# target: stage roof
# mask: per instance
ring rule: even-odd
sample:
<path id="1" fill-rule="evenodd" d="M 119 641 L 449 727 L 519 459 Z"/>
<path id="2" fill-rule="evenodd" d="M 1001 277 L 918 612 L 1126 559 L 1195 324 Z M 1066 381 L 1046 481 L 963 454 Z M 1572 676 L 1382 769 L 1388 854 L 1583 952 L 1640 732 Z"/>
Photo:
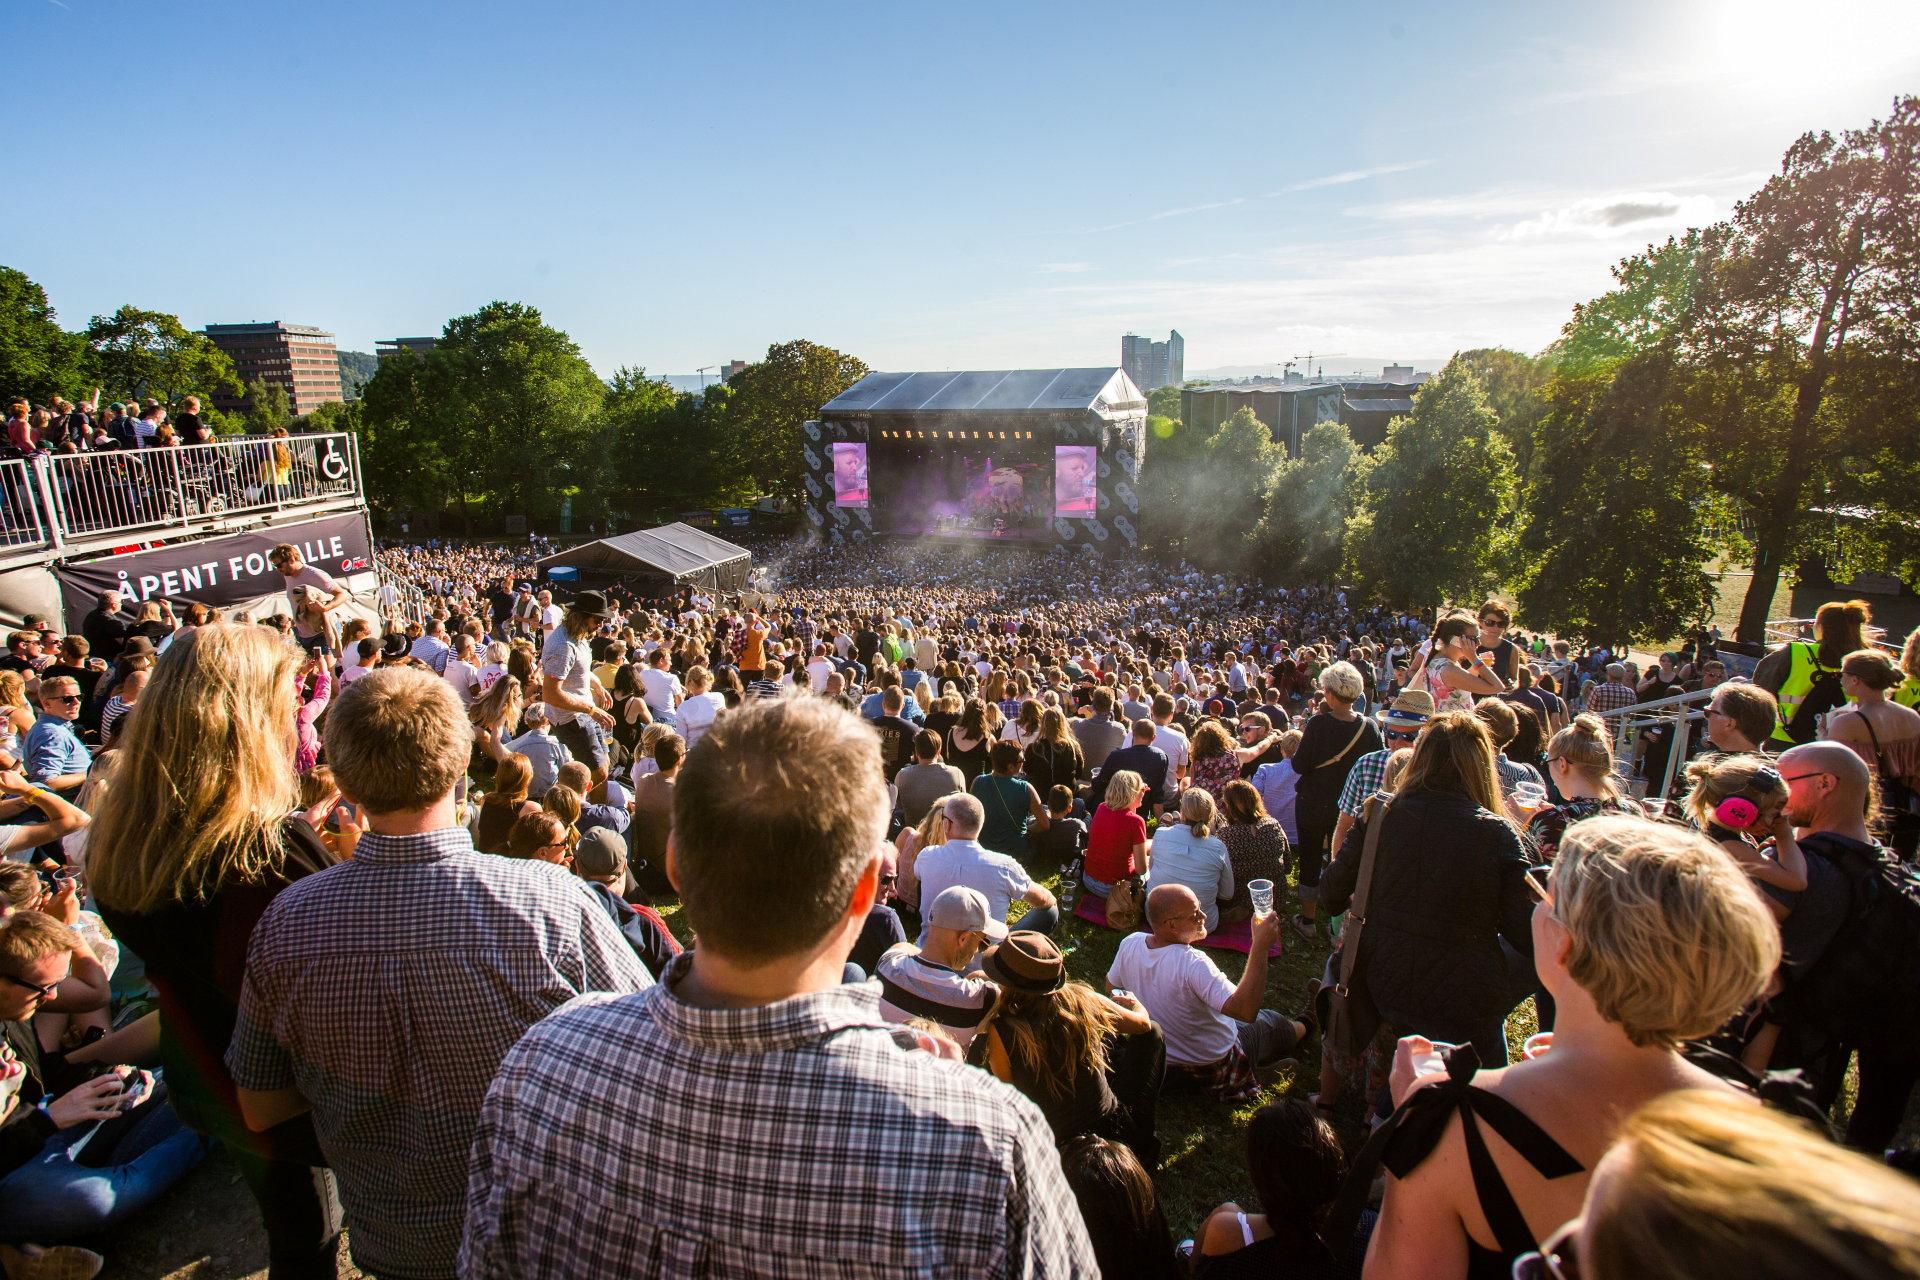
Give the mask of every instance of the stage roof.
<path id="1" fill-rule="evenodd" d="M 1090 411 L 1105 414 L 1116 410 L 1145 409 L 1145 397 L 1120 367 L 870 374 L 821 408 L 822 416 L 846 414 L 903 414 L 937 412 L 993 412 L 997 413 Z"/>
<path id="2" fill-rule="evenodd" d="M 654 528 L 618 535 L 557 552 L 538 561 L 538 567 L 560 566 L 616 575 L 649 570 L 677 581 L 700 581 L 710 585 L 735 585 L 714 577 L 731 578 L 734 574 L 718 574 L 721 569 L 736 569 L 742 581 L 750 558 L 748 550 L 688 525 L 678 522 Z"/>

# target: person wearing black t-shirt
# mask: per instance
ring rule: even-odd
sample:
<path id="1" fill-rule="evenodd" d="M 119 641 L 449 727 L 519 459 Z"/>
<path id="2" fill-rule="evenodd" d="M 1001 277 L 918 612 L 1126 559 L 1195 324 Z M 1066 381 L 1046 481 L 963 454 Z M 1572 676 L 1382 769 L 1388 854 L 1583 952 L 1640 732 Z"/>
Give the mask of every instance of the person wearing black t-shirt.
<path id="1" fill-rule="evenodd" d="M 1478 636 L 1476 640 L 1476 651 L 1485 658 L 1487 664 L 1510 688 L 1515 684 L 1522 650 L 1506 636 L 1511 626 L 1511 611 L 1497 599 L 1490 599 L 1483 604 L 1478 616 Z"/>

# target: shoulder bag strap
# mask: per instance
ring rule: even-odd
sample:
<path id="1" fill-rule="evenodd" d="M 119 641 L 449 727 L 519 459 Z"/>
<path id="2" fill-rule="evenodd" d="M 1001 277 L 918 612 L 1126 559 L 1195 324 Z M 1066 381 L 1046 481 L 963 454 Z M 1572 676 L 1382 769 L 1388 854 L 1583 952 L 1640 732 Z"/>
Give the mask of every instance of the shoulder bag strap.
<path id="1" fill-rule="evenodd" d="M 1345 758 L 1360 741 L 1368 725 L 1364 718 L 1360 718 L 1353 735 L 1340 752 L 1315 766 L 1315 770 L 1329 766 Z"/>
<path id="2" fill-rule="evenodd" d="M 1354 895 L 1349 907 L 1346 923 L 1343 928 L 1338 993 L 1344 997 L 1349 994 L 1351 979 L 1357 965 L 1361 936 L 1364 930 L 1371 886 L 1384 818 L 1388 807 L 1376 796 L 1367 800 L 1365 810 L 1367 829 Z"/>

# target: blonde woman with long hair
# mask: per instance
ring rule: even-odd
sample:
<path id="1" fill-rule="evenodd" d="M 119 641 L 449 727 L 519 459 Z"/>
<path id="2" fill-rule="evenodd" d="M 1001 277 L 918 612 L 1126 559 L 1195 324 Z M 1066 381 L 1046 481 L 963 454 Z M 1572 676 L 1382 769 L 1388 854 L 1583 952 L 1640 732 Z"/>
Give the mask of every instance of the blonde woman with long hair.
<path id="1" fill-rule="evenodd" d="M 920 887 L 914 866 L 920 851 L 945 843 L 948 838 L 948 826 L 944 803 L 932 803 L 917 827 L 904 827 L 895 840 L 897 855 L 895 893 L 898 901 L 918 916 Z"/>
<path id="2" fill-rule="evenodd" d="M 524 706 L 524 691 L 520 680 L 513 675 L 503 674 L 470 707 L 468 713 L 473 730 L 476 755 L 498 764 L 510 754 L 505 745 L 516 733 Z"/>
<path id="3" fill-rule="evenodd" d="M 1356 892 L 1358 873 L 1370 827 L 1377 821 L 1380 831 L 1356 979 L 1389 1028 L 1452 1043 L 1472 1042 L 1483 1061 L 1496 1066 L 1506 1061 L 1505 1018 L 1523 992 L 1501 943 L 1523 955 L 1531 952 L 1532 899 L 1523 880 L 1529 860 L 1518 831 L 1505 819 L 1489 733 L 1472 712 L 1443 712 L 1428 722 L 1384 812 L 1373 810 L 1354 825 L 1320 887 L 1327 914 L 1346 912 Z"/>
<path id="4" fill-rule="evenodd" d="M 225 1143 L 262 1210 L 275 1268 L 331 1265 L 339 1222 L 317 1170 L 326 1165 L 307 1120 L 295 1118 L 263 1134 L 252 1132 L 241 1118 L 224 1054 L 233 1031 L 248 941 L 262 913 L 279 890 L 335 861 L 314 832 L 338 794 L 291 818 L 299 793 L 295 768 L 295 671 L 303 655 L 263 627 L 213 624 L 181 635 L 165 650 L 120 738 L 114 780 L 94 814 L 87 873 L 100 913 L 119 938 L 142 959 L 160 997 L 162 1059 L 174 1107 L 186 1124 Z"/>
<path id="5" fill-rule="evenodd" d="M 21 757 L 21 744 L 33 725 L 35 717 L 27 699 L 25 674 L 16 670 L 0 670 L 0 752 L 17 763 Z"/>

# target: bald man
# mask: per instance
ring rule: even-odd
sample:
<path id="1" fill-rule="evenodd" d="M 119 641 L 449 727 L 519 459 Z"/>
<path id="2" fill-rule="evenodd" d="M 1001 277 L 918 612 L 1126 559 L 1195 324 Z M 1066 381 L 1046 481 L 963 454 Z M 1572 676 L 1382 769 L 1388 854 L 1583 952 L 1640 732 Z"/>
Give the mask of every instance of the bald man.
<path id="1" fill-rule="evenodd" d="M 1808 889 L 1795 895 L 1761 887 L 1790 910 L 1781 927 L 1790 982 L 1772 1008 L 1784 1031 L 1770 1066 L 1803 1068 L 1813 1080 L 1824 1107 L 1832 1104 L 1846 1070 L 1851 1032 L 1835 1024 L 1834 1009 L 1843 1002 L 1822 1000 L 1822 990 L 1857 989 L 1862 979 L 1860 957 L 1850 951 L 1859 941 L 1847 928 L 1856 886 L 1879 878 L 1884 853 L 1868 828 L 1869 771 L 1852 749 L 1834 742 L 1816 742 L 1789 749 L 1779 757 L 1777 768 L 1790 789 L 1787 812 L 1808 865 Z M 1878 1153 L 1892 1141 L 1920 1075 L 1920 1060 L 1861 1050 L 1859 1091 L 1845 1137 L 1850 1146 Z M 1912 1019 L 1915 1010 L 1888 1008 L 1886 1017 Z"/>
<path id="2" fill-rule="evenodd" d="M 1258 1073 L 1282 1060 L 1309 1032 L 1303 1020 L 1261 1007 L 1266 985 L 1269 950 L 1278 933 L 1278 913 L 1269 913 L 1252 924 L 1250 953 L 1238 985 L 1226 978 L 1210 955 L 1193 945 L 1206 935 L 1205 914 L 1196 895 L 1182 884 L 1156 886 L 1147 896 L 1146 913 L 1152 932 L 1132 934 L 1121 943 L 1106 978 L 1112 988 L 1130 992 L 1164 1034 L 1169 1074 L 1225 1102 L 1239 1102 L 1256 1095 L 1259 1089 Z"/>

